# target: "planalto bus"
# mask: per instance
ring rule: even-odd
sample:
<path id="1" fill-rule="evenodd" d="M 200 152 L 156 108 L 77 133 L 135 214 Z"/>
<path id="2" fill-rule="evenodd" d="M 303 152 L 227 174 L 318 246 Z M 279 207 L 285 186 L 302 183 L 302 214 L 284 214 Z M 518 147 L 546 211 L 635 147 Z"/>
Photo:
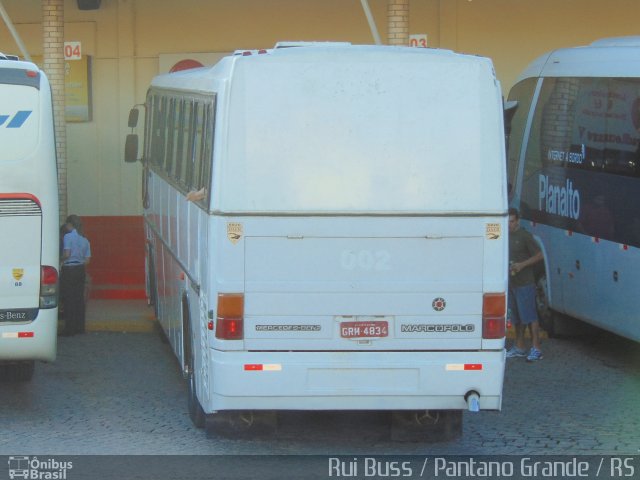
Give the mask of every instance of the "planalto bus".
<path id="1" fill-rule="evenodd" d="M 0 376 L 17 381 L 30 380 L 33 374 L 35 360 L 51 361 L 55 359 L 57 338 L 59 242 L 58 229 L 59 218 L 57 172 L 51 92 L 47 77 L 36 65 L 0 54 L 0 146 L 0 229 L 2 233 L 0 242 Z"/>
<path id="2" fill-rule="evenodd" d="M 243 51 L 226 57 L 214 66 L 157 76 L 147 92 L 143 166 L 143 197 L 147 244 L 148 295 L 187 380 L 189 412 L 195 425 L 231 435 L 274 428 L 277 410 L 390 410 L 394 439 L 420 436 L 453 437 L 461 434 L 462 410 L 500 410 L 505 359 L 505 303 L 507 284 L 507 199 L 501 93 L 490 59 L 443 51 L 397 47 L 286 43 L 269 50 Z M 126 159 L 136 162 L 138 139 L 134 133 L 127 138 Z"/>
<path id="3" fill-rule="evenodd" d="M 636 295 L 640 277 L 640 204 L 634 200 L 640 192 L 640 43 L 640 36 L 599 40 L 588 46 L 552 51 L 535 60 L 521 75 L 509 94 L 509 103 L 515 109 L 510 126 L 508 153 L 508 176 L 512 191 L 511 204 L 520 210 L 524 225 L 537 237 L 544 254 L 544 271 L 539 278 L 539 310 L 543 326 L 553 334 L 572 333 L 567 324 L 572 317 L 636 341 L 640 341 L 640 298 Z"/>

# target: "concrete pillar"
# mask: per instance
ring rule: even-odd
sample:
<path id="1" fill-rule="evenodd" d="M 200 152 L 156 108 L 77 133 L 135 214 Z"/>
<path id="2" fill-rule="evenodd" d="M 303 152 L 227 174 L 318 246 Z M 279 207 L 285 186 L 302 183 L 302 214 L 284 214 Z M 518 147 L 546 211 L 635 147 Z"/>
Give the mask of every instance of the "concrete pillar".
<path id="1" fill-rule="evenodd" d="M 43 40 L 44 53 L 43 57 L 44 69 L 52 88 L 58 169 L 59 202 L 60 206 L 60 219 L 62 224 L 67 215 L 67 160 L 65 109 L 65 72 L 64 49 L 64 0 L 41 0 L 42 10 Z"/>
<path id="2" fill-rule="evenodd" d="M 409 46 L 409 0 L 388 0 L 388 12 L 387 16 L 388 22 L 388 45 L 396 45 Z"/>

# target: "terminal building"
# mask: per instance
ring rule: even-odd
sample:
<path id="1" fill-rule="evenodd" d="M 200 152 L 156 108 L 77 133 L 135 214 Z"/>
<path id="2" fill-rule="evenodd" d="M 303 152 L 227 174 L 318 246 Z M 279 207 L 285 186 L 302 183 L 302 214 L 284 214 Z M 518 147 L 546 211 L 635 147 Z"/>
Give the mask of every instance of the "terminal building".
<path id="1" fill-rule="evenodd" d="M 123 155 L 129 109 L 144 102 L 147 86 L 156 74 L 213 63 L 237 49 L 268 49 L 280 41 L 338 41 L 362 44 L 382 43 L 424 48 L 440 48 L 492 58 L 505 97 L 521 71 L 534 59 L 548 50 L 588 44 L 600 38 L 639 35 L 640 2 L 629 0 L 398 0 L 0 0 L 0 53 L 20 55 L 42 66 L 52 82 L 57 112 L 57 138 L 61 217 L 74 212 L 83 218 L 94 256 L 88 269 L 93 281 L 92 298 L 144 298 L 144 242 L 141 194 L 141 164 L 124 164 Z"/>

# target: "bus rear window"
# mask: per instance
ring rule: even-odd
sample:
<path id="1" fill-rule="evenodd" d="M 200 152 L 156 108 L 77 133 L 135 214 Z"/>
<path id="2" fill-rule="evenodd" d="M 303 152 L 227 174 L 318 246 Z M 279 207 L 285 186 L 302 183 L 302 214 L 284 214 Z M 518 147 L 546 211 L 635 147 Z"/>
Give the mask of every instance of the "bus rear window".
<path id="1" fill-rule="evenodd" d="M 11 68 L 0 68 L 0 85 L 18 85 L 32 87 L 36 89 L 40 89 L 40 74 L 36 71 L 31 71 L 23 69 Z"/>

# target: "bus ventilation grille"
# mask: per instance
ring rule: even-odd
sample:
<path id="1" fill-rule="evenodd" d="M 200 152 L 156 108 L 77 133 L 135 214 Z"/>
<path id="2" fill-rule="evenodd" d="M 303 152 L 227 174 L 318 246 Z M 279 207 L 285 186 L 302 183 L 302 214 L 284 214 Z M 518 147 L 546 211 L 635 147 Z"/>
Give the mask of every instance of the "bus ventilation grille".
<path id="1" fill-rule="evenodd" d="M 0 217 L 21 216 L 41 216 L 41 208 L 34 200 L 28 199 L 0 199 Z"/>

